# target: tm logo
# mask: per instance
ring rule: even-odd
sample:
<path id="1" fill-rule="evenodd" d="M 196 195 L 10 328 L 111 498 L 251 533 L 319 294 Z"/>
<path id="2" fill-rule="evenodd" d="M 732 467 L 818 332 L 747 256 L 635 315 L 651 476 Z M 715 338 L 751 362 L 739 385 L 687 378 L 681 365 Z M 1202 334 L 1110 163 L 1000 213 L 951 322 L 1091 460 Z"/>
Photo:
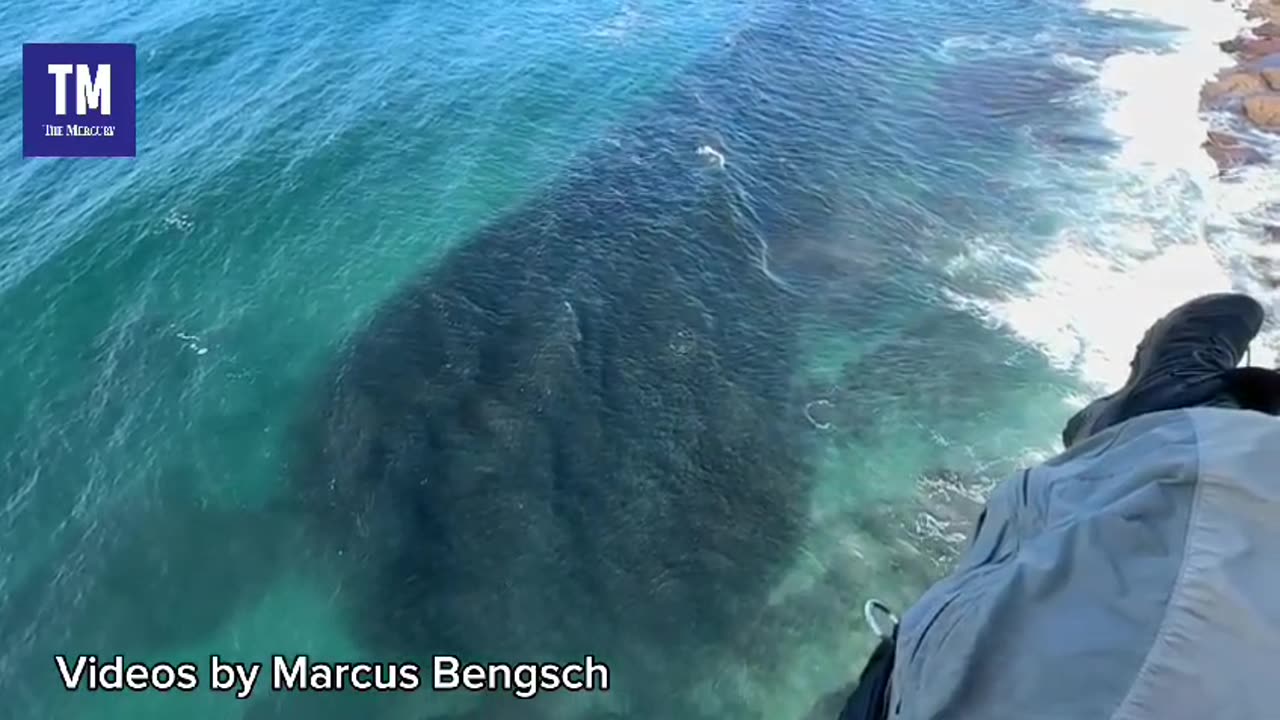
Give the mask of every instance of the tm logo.
<path id="1" fill-rule="evenodd" d="M 23 48 L 24 157 L 136 157 L 136 47 L 131 44 L 25 44 Z"/>
<path id="2" fill-rule="evenodd" d="M 97 110 L 104 116 L 109 116 L 111 107 L 110 76 L 111 65 L 97 65 L 97 76 L 95 80 L 89 65 L 51 64 L 48 67 L 49 74 L 57 77 L 55 88 L 55 114 L 59 116 L 67 115 L 67 94 L 66 90 L 70 74 L 75 73 L 75 96 L 77 104 L 76 115 L 85 116 L 89 108 Z"/>

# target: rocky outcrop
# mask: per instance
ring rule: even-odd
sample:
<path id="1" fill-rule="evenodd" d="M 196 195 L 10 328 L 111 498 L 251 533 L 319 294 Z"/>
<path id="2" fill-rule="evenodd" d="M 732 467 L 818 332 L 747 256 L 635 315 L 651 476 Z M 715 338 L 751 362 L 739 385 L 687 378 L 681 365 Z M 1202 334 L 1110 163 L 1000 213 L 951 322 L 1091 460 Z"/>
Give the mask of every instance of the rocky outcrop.
<path id="1" fill-rule="evenodd" d="M 1267 158 L 1261 151 L 1248 145 L 1239 137 L 1226 133 L 1210 131 L 1207 139 L 1202 146 L 1219 167 L 1223 170 L 1241 166 L 1265 162 Z"/>
<path id="2" fill-rule="evenodd" d="M 1280 23 L 1280 3 L 1274 2 L 1274 0 L 1252 0 L 1246 12 L 1246 17 L 1250 19 L 1258 19 Z"/>
<path id="3" fill-rule="evenodd" d="M 1204 104 L 1209 105 L 1228 97 L 1250 95 L 1268 90 L 1268 83 L 1262 74 L 1233 70 L 1208 83 L 1202 88 L 1201 97 Z"/>
<path id="4" fill-rule="evenodd" d="M 1237 57 L 1238 64 L 1205 83 L 1201 91 L 1201 109 L 1227 112 L 1229 124 L 1247 124 L 1267 132 L 1280 132 L 1280 0 L 1252 0 L 1246 12 L 1246 18 L 1262 21 L 1246 33 L 1220 43 L 1221 50 Z M 1245 138 L 1249 133 L 1237 134 L 1210 132 L 1202 146 L 1222 171 L 1266 161 L 1266 155 L 1261 147 L 1251 146 Z"/>
<path id="5" fill-rule="evenodd" d="M 1245 115 L 1251 122 L 1261 128 L 1272 130 L 1280 130 L 1280 94 L 1272 93 L 1249 96 L 1243 100 L 1243 108 Z"/>
<path id="6" fill-rule="evenodd" d="M 1218 44 L 1221 50 L 1234 56 L 1238 63 L 1204 84 L 1201 91 L 1201 109 L 1215 111 L 1215 126 L 1230 128 L 1232 132 L 1210 131 L 1202 147 L 1224 173 L 1237 167 L 1268 162 L 1265 149 L 1276 146 L 1274 142 L 1255 142 L 1263 133 L 1280 133 L 1280 0 L 1252 0 L 1246 11 L 1246 18 L 1260 22 L 1243 34 Z M 1269 251 L 1280 242 L 1280 225 L 1268 223 L 1261 227 L 1261 241 L 1266 247 L 1248 258 L 1252 274 L 1263 286 L 1273 290 L 1280 290 L 1280 258 Z M 1272 206 L 1267 213 L 1273 215 L 1280 207 Z"/>
<path id="7" fill-rule="evenodd" d="M 1238 52 L 1243 48 L 1244 44 L 1249 38 L 1241 35 L 1236 37 L 1219 43 L 1219 47 L 1224 53 L 1233 54 Z"/>
<path id="8" fill-rule="evenodd" d="M 1280 37 L 1264 37 L 1260 38 L 1245 39 L 1240 45 L 1238 52 L 1245 60 L 1256 60 L 1274 54 L 1280 53 Z"/>

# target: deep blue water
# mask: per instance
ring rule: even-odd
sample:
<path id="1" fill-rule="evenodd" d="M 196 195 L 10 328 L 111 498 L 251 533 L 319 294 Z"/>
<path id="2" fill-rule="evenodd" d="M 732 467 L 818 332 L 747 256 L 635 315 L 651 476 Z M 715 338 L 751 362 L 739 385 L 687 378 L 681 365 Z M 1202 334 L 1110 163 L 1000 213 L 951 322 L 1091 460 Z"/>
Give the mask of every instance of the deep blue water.
<path id="1" fill-rule="evenodd" d="M 974 502 L 926 496 L 921 479 L 976 491 L 1031 453 L 1050 449 L 1080 379 L 953 300 L 1015 295 L 1066 222 L 1099 198 L 1081 179 L 1117 147 L 1078 96 L 1093 78 L 1073 64 L 1164 39 L 1157 28 L 1090 14 L 1069 0 L 747 2 L 313 3 L 17 3 L 0 11 L 5 42 L 134 41 L 139 55 L 138 159 L 19 161 L 20 53 L 0 60 L 0 114 L 10 126 L 0 187 L 0 463 L 0 718 L 435 717 L 468 708 L 478 717 L 805 718 L 819 698 L 850 680 L 868 644 L 859 609 L 872 593 L 903 606 L 943 569 L 956 540 L 920 529 L 919 512 L 962 524 Z M 62 651 L 174 660 L 308 653 L 321 660 L 425 658 L 440 651 L 511 662 L 594 653 L 615 666 L 611 694 L 513 702 L 481 697 L 283 695 L 65 694 L 49 657 Z M 954 262 L 991 236 L 1015 262 L 987 272 L 953 273 Z"/>

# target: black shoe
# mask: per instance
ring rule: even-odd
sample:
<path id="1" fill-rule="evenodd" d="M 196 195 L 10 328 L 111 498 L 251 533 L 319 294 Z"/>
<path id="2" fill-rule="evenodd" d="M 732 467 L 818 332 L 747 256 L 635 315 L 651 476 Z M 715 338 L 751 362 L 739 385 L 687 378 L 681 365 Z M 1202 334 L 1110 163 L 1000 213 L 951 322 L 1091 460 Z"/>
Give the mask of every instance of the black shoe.
<path id="1" fill-rule="evenodd" d="M 1093 402 L 1070 419 L 1063 432 L 1063 442 L 1066 447 L 1129 419 L 1148 413 L 1201 406 L 1243 407 L 1255 404 L 1269 405 L 1280 398 L 1253 397 L 1267 385 L 1252 377 L 1258 370 L 1238 376 L 1236 368 L 1263 324 L 1266 312 L 1259 303 L 1245 294 L 1224 293 L 1204 296 L 1185 303 L 1158 321 L 1147 331 L 1131 363 L 1131 373 L 1125 386 L 1117 392 Z"/>

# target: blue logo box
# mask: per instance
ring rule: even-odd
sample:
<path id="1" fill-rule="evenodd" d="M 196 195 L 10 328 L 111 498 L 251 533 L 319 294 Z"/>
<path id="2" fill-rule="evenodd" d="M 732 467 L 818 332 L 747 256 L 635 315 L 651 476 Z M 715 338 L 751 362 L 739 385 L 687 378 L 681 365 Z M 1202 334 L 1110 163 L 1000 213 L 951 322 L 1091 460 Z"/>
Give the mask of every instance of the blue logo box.
<path id="1" fill-rule="evenodd" d="M 136 157 L 136 46 L 132 44 L 33 44 L 23 45 L 23 121 L 24 157 Z"/>

